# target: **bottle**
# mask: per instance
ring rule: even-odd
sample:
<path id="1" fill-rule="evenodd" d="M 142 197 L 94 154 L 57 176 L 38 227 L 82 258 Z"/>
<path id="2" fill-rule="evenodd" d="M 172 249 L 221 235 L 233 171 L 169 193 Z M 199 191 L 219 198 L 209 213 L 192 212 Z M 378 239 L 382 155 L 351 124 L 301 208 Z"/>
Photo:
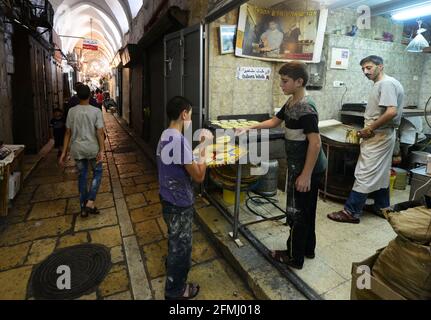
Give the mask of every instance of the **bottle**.
<path id="1" fill-rule="evenodd" d="M 431 175 L 431 154 L 428 154 L 427 159 L 427 166 L 426 173 L 429 175 Z"/>

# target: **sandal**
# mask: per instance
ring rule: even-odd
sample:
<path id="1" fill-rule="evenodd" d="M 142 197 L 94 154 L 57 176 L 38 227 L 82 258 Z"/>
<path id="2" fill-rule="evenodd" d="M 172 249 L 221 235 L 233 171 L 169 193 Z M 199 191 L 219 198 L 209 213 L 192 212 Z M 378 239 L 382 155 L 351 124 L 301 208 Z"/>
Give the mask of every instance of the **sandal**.
<path id="1" fill-rule="evenodd" d="M 100 212 L 97 207 L 91 208 L 87 207 L 86 206 L 85 211 L 87 211 L 87 213 L 91 214 L 96 215 L 100 214 Z"/>
<path id="2" fill-rule="evenodd" d="M 361 219 L 353 217 L 352 215 L 348 213 L 343 210 L 329 214 L 328 215 L 327 217 L 332 220 L 337 222 L 346 223 L 359 224 Z"/>
<path id="3" fill-rule="evenodd" d="M 81 215 L 80 213 L 81 218 L 88 218 L 89 214 L 87 210 L 87 208 L 83 208 L 81 211 Z"/>
<path id="4" fill-rule="evenodd" d="M 200 286 L 197 284 L 193 283 L 190 283 L 186 284 L 182 295 L 177 297 L 171 297 L 165 296 L 165 300 L 189 300 L 195 298 L 198 294 L 200 290 Z"/>
<path id="5" fill-rule="evenodd" d="M 288 250 L 276 250 L 271 253 L 272 258 L 279 262 L 284 264 L 290 267 L 297 269 L 302 269 L 303 265 L 303 264 L 296 263 L 296 261 L 292 258 L 289 257 Z"/>

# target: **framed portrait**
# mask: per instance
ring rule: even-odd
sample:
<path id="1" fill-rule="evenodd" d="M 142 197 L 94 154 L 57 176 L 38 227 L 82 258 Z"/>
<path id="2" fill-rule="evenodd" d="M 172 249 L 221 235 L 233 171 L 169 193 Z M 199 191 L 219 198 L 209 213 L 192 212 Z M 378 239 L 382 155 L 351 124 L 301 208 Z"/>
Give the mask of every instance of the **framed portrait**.
<path id="1" fill-rule="evenodd" d="M 235 25 L 221 25 L 220 28 L 220 42 L 221 54 L 235 53 L 235 42 L 234 44 L 236 34 L 237 26 Z"/>
<path id="2" fill-rule="evenodd" d="M 301 61 L 307 63 L 319 63 L 321 59 L 325 32 L 328 16 L 328 9 L 312 10 L 283 10 L 259 7 L 248 4 L 245 4 L 240 7 L 240 15 L 238 25 L 236 45 L 235 52 L 236 56 L 262 60 L 282 62 L 295 61 Z"/>

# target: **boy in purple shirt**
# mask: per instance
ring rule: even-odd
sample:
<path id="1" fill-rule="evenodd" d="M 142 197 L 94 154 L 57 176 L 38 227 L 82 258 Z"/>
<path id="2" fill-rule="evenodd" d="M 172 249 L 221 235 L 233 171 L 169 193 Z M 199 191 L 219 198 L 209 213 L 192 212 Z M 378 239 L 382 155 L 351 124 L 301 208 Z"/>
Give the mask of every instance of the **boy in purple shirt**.
<path id="1" fill-rule="evenodd" d="M 191 103 L 183 97 L 175 97 L 167 103 L 167 115 L 170 122 L 169 128 L 163 132 L 157 148 L 157 160 L 161 199 L 163 215 L 168 228 L 168 255 L 166 261 L 167 274 L 166 279 L 165 298 L 169 300 L 186 300 L 196 297 L 200 289 L 199 285 L 192 283 L 187 283 L 188 274 L 191 267 L 192 239 L 192 224 L 194 212 L 194 195 L 191 181 L 202 183 L 205 177 L 206 167 L 205 161 L 198 163 L 193 160 L 193 153 L 190 144 L 183 135 L 183 130 L 188 129 L 191 123 L 192 109 Z M 206 130 L 202 136 L 212 139 L 212 134 Z M 205 160 L 205 147 L 199 155 Z"/>

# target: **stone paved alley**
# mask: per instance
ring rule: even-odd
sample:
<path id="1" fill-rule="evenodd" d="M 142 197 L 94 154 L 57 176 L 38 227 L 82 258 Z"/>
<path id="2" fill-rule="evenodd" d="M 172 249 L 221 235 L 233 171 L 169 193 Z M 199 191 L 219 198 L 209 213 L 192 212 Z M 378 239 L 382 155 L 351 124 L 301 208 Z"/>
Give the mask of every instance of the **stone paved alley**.
<path id="1" fill-rule="evenodd" d="M 79 206 L 76 171 L 72 160 L 63 170 L 56 165 L 56 149 L 49 152 L 31 173 L 5 221 L 0 222 L 0 299 L 33 299 L 28 288 L 30 276 L 35 267 L 56 250 L 84 243 L 102 244 L 110 249 L 113 266 L 108 275 L 96 291 L 80 299 L 119 299 L 124 300 L 163 299 L 164 279 L 165 270 L 164 265 L 167 250 L 166 229 L 161 213 L 161 208 L 158 197 L 158 185 L 156 171 L 130 136 L 122 128 L 112 114 L 105 114 L 108 137 L 105 143 L 107 151 L 104 164 L 104 176 L 97 202 L 102 214 L 84 219 L 79 218 Z M 197 299 L 233 300 L 240 299 L 254 299 L 251 292 L 234 271 L 220 255 L 201 230 L 199 226 L 194 224 L 193 265 L 189 279 L 201 283 L 201 292 Z M 198 200 L 196 208 L 206 206 L 205 202 Z"/>

